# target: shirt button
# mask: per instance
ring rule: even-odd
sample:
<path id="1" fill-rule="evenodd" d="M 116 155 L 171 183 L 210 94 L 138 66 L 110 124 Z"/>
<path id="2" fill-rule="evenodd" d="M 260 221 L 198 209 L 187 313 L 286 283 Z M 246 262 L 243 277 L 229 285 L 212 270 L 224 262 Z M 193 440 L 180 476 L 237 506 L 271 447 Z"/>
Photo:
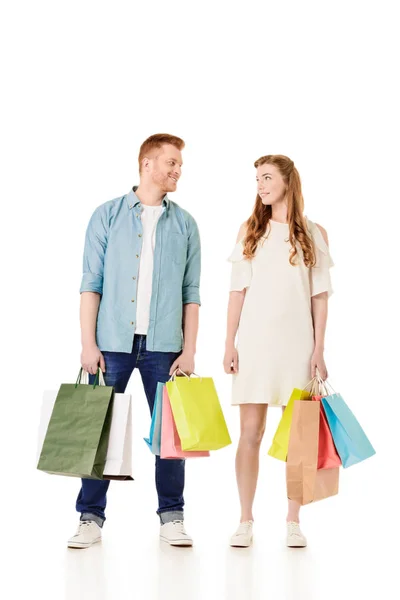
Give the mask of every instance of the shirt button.
<path id="1" fill-rule="evenodd" d="M 131 322 L 131 325 L 134 325 L 134 322 Z"/>
<path id="2" fill-rule="evenodd" d="M 132 299 L 131 302 L 134 302 L 136 300 Z"/>
<path id="3" fill-rule="evenodd" d="M 141 238 L 142 236 L 142 234 L 138 234 L 138 237 Z"/>
<path id="4" fill-rule="evenodd" d="M 136 280 L 136 277 L 132 277 L 133 280 Z"/>
<path id="5" fill-rule="evenodd" d="M 137 253 L 136 258 L 139 258 L 139 255 Z"/>

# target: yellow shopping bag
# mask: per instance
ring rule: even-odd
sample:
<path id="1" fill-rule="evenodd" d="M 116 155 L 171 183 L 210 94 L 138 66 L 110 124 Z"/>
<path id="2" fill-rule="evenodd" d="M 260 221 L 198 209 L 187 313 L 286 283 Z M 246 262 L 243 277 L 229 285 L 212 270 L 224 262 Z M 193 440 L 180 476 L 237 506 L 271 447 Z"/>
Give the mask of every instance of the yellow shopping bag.
<path id="1" fill-rule="evenodd" d="M 213 451 L 231 444 L 231 440 L 212 377 L 176 377 L 175 373 L 166 385 L 175 422 L 183 450 Z"/>
<path id="2" fill-rule="evenodd" d="M 280 421 L 272 442 L 271 448 L 269 450 L 267 454 L 279 460 L 286 461 L 288 452 L 290 431 L 292 420 L 294 404 L 294 400 L 306 400 L 311 399 L 311 395 L 309 391 L 294 388 L 285 410 Z"/>

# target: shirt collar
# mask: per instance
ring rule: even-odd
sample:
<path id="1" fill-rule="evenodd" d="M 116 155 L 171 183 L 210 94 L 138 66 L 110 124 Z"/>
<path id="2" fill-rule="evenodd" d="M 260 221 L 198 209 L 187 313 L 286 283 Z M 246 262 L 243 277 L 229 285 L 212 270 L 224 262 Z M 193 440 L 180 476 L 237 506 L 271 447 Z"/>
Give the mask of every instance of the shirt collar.
<path id="1" fill-rule="evenodd" d="M 133 186 L 133 187 L 127 195 L 126 197 L 128 205 L 128 208 L 131 209 L 139 204 L 141 204 L 140 200 L 135 193 L 138 188 L 138 186 Z M 167 195 L 165 195 L 162 201 L 162 205 L 168 210 L 170 203 L 170 201 Z"/>

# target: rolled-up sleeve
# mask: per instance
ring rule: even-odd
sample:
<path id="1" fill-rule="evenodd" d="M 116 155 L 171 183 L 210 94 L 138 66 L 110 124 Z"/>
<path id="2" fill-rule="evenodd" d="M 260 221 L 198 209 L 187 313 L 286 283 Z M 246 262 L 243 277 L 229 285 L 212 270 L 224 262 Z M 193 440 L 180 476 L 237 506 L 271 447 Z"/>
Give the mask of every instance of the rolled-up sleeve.
<path id="1" fill-rule="evenodd" d="M 85 292 L 95 292 L 101 295 L 103 291 L 104 260 L 107 244 L 108 228 L 106 215 L 103 206 L 99 206 L 94 212 L 89 222 L 86 232 L 83 261 L 83 272 L 80 290 L 80 293 Z"/>
<path id="2" fill-rule="evenodd" d="M 199 288 L 200 290 L 201 258 L 201 250 L 199 230 L 194 219 L 190 218 L 188 225 L 188 241 L 186 265 L 185 270 L 182 289 L 182 298 L 183 304 L 195 303 L 201 306 Z"/>

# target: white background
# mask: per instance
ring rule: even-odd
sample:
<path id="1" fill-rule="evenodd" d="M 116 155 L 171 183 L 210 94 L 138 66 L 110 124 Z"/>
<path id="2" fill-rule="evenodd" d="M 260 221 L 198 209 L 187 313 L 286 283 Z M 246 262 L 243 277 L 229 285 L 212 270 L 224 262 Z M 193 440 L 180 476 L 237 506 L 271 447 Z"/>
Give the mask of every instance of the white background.
<path id="1" fill-rule="evenodd" d="M 1 226 L 2 503 L 1 543 L 6 569 L 0 585 L 8 587 L 7 599 L 32 593 L 44 598 L 263 598 L 370 598 L 385 594 L 394 580 L 398 535 L 398 313 L 398 92 L 396 2 L 201 2 L 38 1 L 1 3 L 0 38 L 2 60 L 1 131 Z M 201 319 L 195 372 L 214 378 L 234 443 L 210 458 L 187 464 L 186 525 L 196 543 L 192 550 L 170 548 L 159 544 L 152 457 L 143 441 L 151 421 L 137 372 L 128 385 L 134 401 L 134 443 L 135 483 L 112 483 L 102 545 L 83 551 L 66 550 L 66 540 L 74 533 L 78 517 L 73 508 L 80 482 L 35 471 L 35 444 L 42 391 L 76 379 L 80 356 L 79 291 L 84 234 L 90 215 L 99 204 L 127 192 L 138 181 L 137 156 L 141 141 L 155 132 L 169 132 L 185 139 L 183 175 L 174 199 L 196 217 L 202 237 Z M 233 465 L 238 435 L 238 410 L 230 407 L 230 379 L 222 371 L 230 254 L 240 225 L 251 213 L 256 195 L 254 160 L 268 153 L 285 153 L 294 160 L 303 180 L 307 216 L 327 229 L 335 265 L 325 355 L 332 382 L 355 412 L 377 450 L 377 456 L 342 473 L 340 496 L 305 508 L 301 523 L 310 543 L 306 551 L 287 550 L 284 544 L 285 490 L 283 465 L 266 456 L 281 411 L 271 410 L 263 446 L 255 511 L 255 544 L 250 550 L 231 550 L 227 543 L 240 518 Z"/>

